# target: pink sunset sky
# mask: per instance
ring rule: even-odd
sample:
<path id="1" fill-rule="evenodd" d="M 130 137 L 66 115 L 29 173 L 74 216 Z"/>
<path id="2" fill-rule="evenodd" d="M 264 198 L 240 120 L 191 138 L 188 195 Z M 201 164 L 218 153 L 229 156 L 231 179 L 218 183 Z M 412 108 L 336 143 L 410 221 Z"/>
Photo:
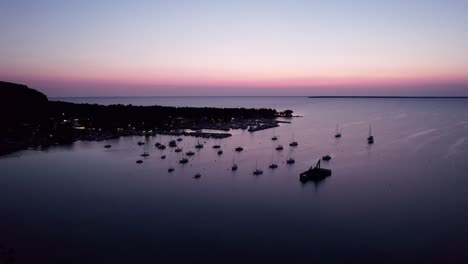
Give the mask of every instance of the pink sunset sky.
<path id="1" fill-rule="evenodd" d="M 96 3 L 57 1 L 0 3 L 0 80 L 23 83 L 39 90 L 50 96 L 104 96 L 213 95 L 460 95 L 468 95 L 468 7 L 465 1 L 393 1 L 388 3 L 376 1 L 270 1 L 234 1 L 228 4 L 217 1 L 180 1 L 100 1 Z"/>

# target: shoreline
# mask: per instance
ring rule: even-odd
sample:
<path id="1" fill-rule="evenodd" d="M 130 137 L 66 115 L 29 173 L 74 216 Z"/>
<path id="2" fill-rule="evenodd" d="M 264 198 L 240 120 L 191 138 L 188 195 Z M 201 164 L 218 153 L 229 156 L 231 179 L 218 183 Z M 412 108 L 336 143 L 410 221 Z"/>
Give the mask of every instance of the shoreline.
<path id="1" fill-rule="evenodd" d="M 0 82 L 2 94 L 0 101 L 4 113 L 10 113 L 14 114 L 1 116 L 4 125 L 0 130 L 0 156 L 10 154 L 20 150 L 31 148 L 38 148 L 43 149 L 55 145 L 67 145 L 79 140 L 92 141 L 99 141 L 117 138 L 123 136 L 154 136 L 158 134 L 164 135 L 187 136 L 222 139 L 232 136 L 229 131 L 233 129 L 240 129 L 252 132 L 277 127 L 281 123 L 288 122 L 277 118 L 292 118 L 293 110 L 288 110 L 281 112 L 274 109 L 258 108 L 230 108 L 196 107 L 145 106 L 121 105 L 105 105 L 82 103 L 73 103 L 57 101 L 49 101 L 45 95 L 24 85 Z M 203 132 L 203 130 L 213 130 L 221 132 Z"/>

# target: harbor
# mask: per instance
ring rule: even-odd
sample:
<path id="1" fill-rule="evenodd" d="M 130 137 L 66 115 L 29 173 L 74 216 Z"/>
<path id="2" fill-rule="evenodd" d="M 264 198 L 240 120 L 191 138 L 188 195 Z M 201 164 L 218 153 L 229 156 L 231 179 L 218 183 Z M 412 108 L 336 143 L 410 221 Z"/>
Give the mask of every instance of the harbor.
<path id="1" fill-rule="evenodd" d="M 343 242 L 343 233 L 328 231 L 345 229 L 360 246 L 369 241 L 390 248 L 388 229 L 437 229 L 441 235 L 447 227 L 427 226 L 434 217 L 449 220 L 454 214 L 465 221 L 459 210 L 459 200 L 466 192 L 463 174 L 466 168 L 465 103 L 456 101 L 446 104 L 440 101 L 388 101 L 348 102 L 344 110 L 341 101 L 328 100 L 308 104 L 309 98 L 269 98 L 263 107 L 278 106 L 298 112 L 302 117 L 288 119 L 278 127 L 252 132 L 246 129 L 202 130 L 198 132 L 232 134 L 222 139 L 166 134 L 136 134 L 97 141 L 78 140 L 71 144 L 55 145 L 40 151 L 30 149 L 3 156 L 0 160 L 4 190 L 0 194 L 5 202 L 8 214 L 2 233 L 32 241 L 46 229 L 48 234 L 39 247 L 39 253 L 45 252 L 41 246 L 58 248 L 64 242 L 66 255 L 76 252 L 67 244 L 74 244 L 78 240 L 94 249 L 102 250 L 116 241 L 133 239 L 130 233 L 137 233 L 147 241 L 146 247 L 169 250 L 177 248 L 172 239 L 184 242 L 192 231 L 197 235 L 184 245 L 201 243 L 199 237 L 207 236 L 218 243 L 232 245 L 230 241 L 253 239 L 251 247 L 270 241 L 304 241 L 326 251 L 333 247 L 323 242 L 324 237 Z M 314 168 L 320 158 L 320 169 L 332 170 L 330 176 L 318 175 L 303 183 L 300 175 Z M 404 235 L 405 240 L 419 245 L 428 239 Z M 99 240 L 89 238 L 89 231 L 100 230 Z M 289 253 L 296 254 L 302 243 L 297 242 Z M 385 235 L 385 240 L 374 239 L 378 228 L 384 231 L 376 235 Z M 348 244 L 339 251 L 355 253 Z M 402 234 L 391 233 L 391 240 L 401 239 Z M 288 229 L 290 236 L 284 236 L 276 231 Z M 337 122 L 342 137 L 335 139 Z M 309 226 L 314 226 L 323 231 L 322 236 Z M 218 242 L 221 233 L 229 242 Z M 405 214 L 396 218 L 395 212 L 404 210 Z M 374 144 L 368 144 L 368 136 L 373 136 Z M 38 248 L 37 243 L 31 243 L 31 251 Z M 205 246 L 195 246 L 196 252 L 202 250 Z M 439 159 L 451 166 L 440 166 Z M 435 204 L 440 211 L 430 210 Z M 194 148 L 199 142 L 204 148 Z M 234 227 L 233 233 L 224 231 Z M 208 98 L 203 103 L 215 102 Z M 278 144 L 284 148 L 277 152 Z M 16 245 L 8 244 L 21 252 Z M 453 116 L 447 120 L 440 117 Z M 436 244 L 440 236 L 433 239 Z"/>

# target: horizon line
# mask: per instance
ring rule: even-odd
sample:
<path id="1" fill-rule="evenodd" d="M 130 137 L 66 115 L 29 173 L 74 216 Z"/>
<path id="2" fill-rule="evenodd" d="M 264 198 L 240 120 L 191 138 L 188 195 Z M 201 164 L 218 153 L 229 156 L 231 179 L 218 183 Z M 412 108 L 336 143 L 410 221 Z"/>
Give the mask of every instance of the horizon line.
<path id="1" fill-rule="evenodd" d="M 386 96 L 358 95 L 354 96 L 350 95 L 330 95 L 318 96 L 296 95 L 239 95 L 201 95 L 203 96 L 195 95 L 151 95 L 147 96 L 50 96 L 52 97 L 46 96 L 50 99 L 71 98 L 134 98 L 157 97 L 304 97 L 314 99 L 331 99 L 335 98 L 354 99 L 364 98 L 373 99 L 408 99 L 468 99 L 468 96 Z"/>

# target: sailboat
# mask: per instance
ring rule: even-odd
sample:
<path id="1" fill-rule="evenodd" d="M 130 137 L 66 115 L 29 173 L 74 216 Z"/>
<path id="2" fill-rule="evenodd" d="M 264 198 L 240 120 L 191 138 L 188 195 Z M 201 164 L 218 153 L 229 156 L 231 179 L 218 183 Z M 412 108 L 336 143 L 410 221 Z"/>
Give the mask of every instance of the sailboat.
<path id="1" fill-rule="evenodd" d="M 277 164 L 273 162 L 273 155 L 274 155 L 272 152 L 271 163 L 269 166 L 270 169 L 274 169 L 278 168 L 278 165 Z"/>
<path id="2" fill-rule="evenodd" d="M 291 157 L 291 152 L 290 150 L 289 157 L 286 162 L 288 163 L 286 164 L 294 164 L 295 163 L 295 159 Z"/>
<path id="3" fill-rule="evenodd" d="M 160 144 L 157 148 L 160 150 L 162 150 L 166 149 L 166 146 L 164 144 Z"/>
<path id="4" fill-rule="evenodd" d="M 159 141 L 155 143 L 155 147 L 159 148 L 160 145 L 161 147 L 161 142 L 160 144 L 161 140 L 161 136 L 159 133 Z"/>
<path id="5" fill-rule="evenodd" d="M 177 147 L 177 144 L 175 140 L 171 140 L 168 145 L 170 146 L 168 147 Z"/>
<path id="6" fill-rule="evenodd" d="M 220 149 L 221 147 L 218 143 L 212 146 L 214 147 L 211 148 L 216 149 Z"/>
<path id="7" fill-rule="evenodd" d="M 292 147 L 294 147 L 298 146 L 298 142 L 294 140 L 294 133 L 293 131 L 292 141 L 289 145 Z"/>
<path id="8" fill-rule="evenodd" d="M 198 139 L 196 146 L 195 144 L 195 148 L 198 149 L 199 149 L 203 148 L 203 144 L 200 143 Z"/>
<path id="9" fill-rule="evenodd" d="M 369 125 L 369 135 L 367 139 L 368 143 L 369 144 L 373 144 L 374 142 L 374 137 L 372 136 L 371 125 Z"/>
<path id="10" fill-rule="evenodd" d="M 232 171 L 236 171 L 238 169 L 238 165 L 235 163 L 234 156 L 233 155 L 233 160 L 232 164 L 233 162 L 231 169 Z"/>
<path id="11" fill-rule="evenodd" d="M 256 168 L 253 172 L 253 175 L 259 175 L 263 174 L 263 171 L 259 169 L 258 168 L 258 162 L 256 162 Z"/>
<path id="12" fill-rule="evenodd" d="M 336 125 L 336 131 L 335 138 L 341 138 L 341 133 L 339 132 L 338 123 Z"/>
<path id="13" fill-rule="evenodd" d="M 172 161 L 169 161 L 169 169 L 168 167 L 167 172 L 169 172 L 170 173 L 174 171 L 174 166 L 172 165 Z"/>
<path id="14" fill-rule="evenodd" d="M 271 139 L 272 141 L 276 141 L 278 138 L 275 133 L 275 129 L 276 130 L 274 127 L 273 133 L 273 137 Z"/>

